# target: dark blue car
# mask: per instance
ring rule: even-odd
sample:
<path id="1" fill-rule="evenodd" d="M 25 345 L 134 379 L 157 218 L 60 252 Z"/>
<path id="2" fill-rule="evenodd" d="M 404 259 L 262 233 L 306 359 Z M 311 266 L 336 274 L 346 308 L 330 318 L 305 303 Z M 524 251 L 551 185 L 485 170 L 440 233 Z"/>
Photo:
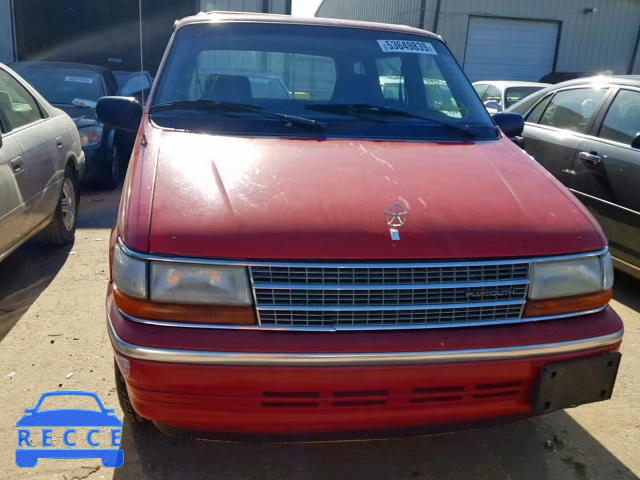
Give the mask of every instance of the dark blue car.
<path id="1" fill-rule="evenodd" d="M 124 425 L 114 414 L 114 409 L 106 409 L 95 393 L 76 391 L 46 392 L 40 398 L 33 409 L 25 409 L 26 414 L 17 422 L 16 426 L 25 429 L 41 427 L 53 428 L 60 427 L 85 427 L 108 428 L 120 428 Z M 19 467 L 26 468 L 35 467 L 40 458 L 59 459 L 83 459 L 100 458 L 104 467 L 115 468 L 122 466 L 124 459 L 123 451 L 118 448 L 103 449 L 95 448 L 79 449 L 71 448 L 63 449 L 41 448 L 16 449 L 16 463 Z M 81 396 L 93 398 L 100 410 L 70 409 L 63 409 L 40 411 L 39 410 L 45 398 L 58 396 Z"/>

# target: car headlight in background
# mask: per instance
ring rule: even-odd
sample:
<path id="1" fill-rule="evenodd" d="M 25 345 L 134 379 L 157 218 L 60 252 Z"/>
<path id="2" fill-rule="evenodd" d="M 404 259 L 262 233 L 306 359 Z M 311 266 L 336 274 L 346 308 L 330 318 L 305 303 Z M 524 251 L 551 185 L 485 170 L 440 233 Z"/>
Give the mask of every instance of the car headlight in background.
<path id="1" fill-rule="evenodd" d="M 531 266 L 531 272 L 528 299 L 525 309 L 525 317 L 534 316 L 556 315 L 593 310 L 604 306 L 611 300 L 611 291 L 613 284 L 613 269 L 611 256 L 608 252 L 601 255 L 587 255 L 570 259 L 533 262 Z"/>
<path id="2" fill-rule="evenodd" d="M 94 146 L 100 143 L 102 138 L 103 132 L 103 127 L 94 125 L 95 126 L 83 127 L 78 129 L 80 137 L 82 147 Z"/>
<path id="3" fill-rule="evenodd" d="M 112 277 L 114 288 L 114 297 L 119 309 L 124 313 L 132 317 L 169 322 L 188 323 L 242 325 L 254 325 L 256 321 L 247 269 L 243 267 L 153 261 L 149 262 L 129 256 L 119 242 L 114 249 L 112 264 Z"/>

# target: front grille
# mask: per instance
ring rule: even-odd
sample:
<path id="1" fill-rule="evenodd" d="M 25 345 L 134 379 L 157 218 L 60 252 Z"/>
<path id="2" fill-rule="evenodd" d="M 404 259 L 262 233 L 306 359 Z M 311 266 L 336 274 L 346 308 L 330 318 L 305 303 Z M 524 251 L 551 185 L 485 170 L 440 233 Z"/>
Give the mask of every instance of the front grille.
<path id="1" fill-rule="evenodd" d="M 354 266 L 336 267 L 256 266 L 252 267 L 253 281 L 258 284 L 280 284 L 305 285 L 311 284 L 324 285 L 401 285 L 469 283 L 478 282 L 491 282 L 528 279 L 529 271 L 529 262 L 493 265 L 489 264 L 464 264 L 460 265 L 438 264 L 422 267 L 403 267 L 399 265 L 388 267 L 370 267 L 362 268 Z"/>
<path id="2" fill-rule="evenodd" d="M 455 308 L 437 308 L 426 310 L 375 310 L 355 311 L 351 310 L 334 311 L 328 310 L 312 311 L 270 310 L 266 309 L 259 312 L 262 325 L 269 326 L 312 327 L 336 327 L 401 326 L 437 325 L 444 326 L 450 324 L 468 324 L 517 319 L 521 316 L 522 304 L 513 305 L 488 306 Z"/>
<path id="3" fill-rule="evenodd" d="M 520 320 L 528 289 L 529 262 L 525 261 L 501 262 L 474 262 L 436 263 L 420 265 L 407 264 L 339 265 L 255 265 L 250 268 L 261 326 L 278 328 L 335 329 L 408 328 L 426 328 L 515 322 Z"/>
<path id="4" fill-rule="evenodd" d="M 475 302 L 490 302 L 516 300 L 521 300 L 525 298 L 527 289 L 526 285 L 507 285 L 497 287 L 491 286 L 452 288 L 436 288 L 428 289 L 422 288 L 371 290 L 366 289 L 356 290 L 347 289 L 343 290 L 322 289 L 318 290 L 261 288 L 256 291 L 256 297 L 259 305 L 264 306 L 271 305 L 316 306 L 402 306 L 440 304 L 453 304 Z"/>

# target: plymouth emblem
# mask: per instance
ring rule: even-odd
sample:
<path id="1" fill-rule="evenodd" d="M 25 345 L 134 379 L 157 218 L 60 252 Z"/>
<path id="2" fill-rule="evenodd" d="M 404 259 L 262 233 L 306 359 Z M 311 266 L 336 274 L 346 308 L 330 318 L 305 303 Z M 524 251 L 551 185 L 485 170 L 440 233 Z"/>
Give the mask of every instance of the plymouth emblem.
<path id="1" fill-rule="evenodd" d="M 396 227 L 403 227 L 408 219 L 409 212 L 404 206 L 399 203 L 397 203 L 385 211 L 385 215 L 387 223 L 390 228 L 390 233 L 392 240 L 396 241 L 400 241 L 400 234 Z"/>

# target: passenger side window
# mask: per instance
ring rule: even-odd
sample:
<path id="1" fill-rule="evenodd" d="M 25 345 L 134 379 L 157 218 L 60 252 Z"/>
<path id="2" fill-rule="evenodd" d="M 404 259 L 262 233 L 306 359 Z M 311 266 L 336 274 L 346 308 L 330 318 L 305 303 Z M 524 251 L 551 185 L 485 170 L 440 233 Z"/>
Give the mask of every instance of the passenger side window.
<path id="1" fill-rule="evenodd" d="M 630 145 L 632 141 L 640 131 L 640 92 L 628 90 L 621 90 L 616 96 L 607 113 L 600 130 L 599 137 L 628 145 Z"/>
<path id="2" fill-rule="evenodd" d="M 488 87 L 486 92 L 483 98 L 483 102 L 495 101 L 496 102 L 501 105 L 502 105 L 502 101 L 501 94 L 500 90 L 496 87 L 492 85 Z"/>
<path id="3" fill-rule="evenodd" d="M 3 117 L 8 124 L 9 129 L 15 129 L 44 118 L 35 100 L 29 92 L 16 80 L 3 70 L 0 70 L 0 111 Z"/>
<path id="4" fill-rule="evenodd" d="M 603 97 L 607 93 L 607 89 L 585 89 L 573 89 L 558 92 L 549 103 L 539 122 L 540 125 L 545 125 L 568 130 L 579 133 L 584 133 L 587 125 Z"/>
<path id="5" fill-rule="evenodd" d="M 553 95 L 548 95 L 534 107 L 525 119 L 526 122 L 533 123 L 538 123 L 542 116 Z"/>

